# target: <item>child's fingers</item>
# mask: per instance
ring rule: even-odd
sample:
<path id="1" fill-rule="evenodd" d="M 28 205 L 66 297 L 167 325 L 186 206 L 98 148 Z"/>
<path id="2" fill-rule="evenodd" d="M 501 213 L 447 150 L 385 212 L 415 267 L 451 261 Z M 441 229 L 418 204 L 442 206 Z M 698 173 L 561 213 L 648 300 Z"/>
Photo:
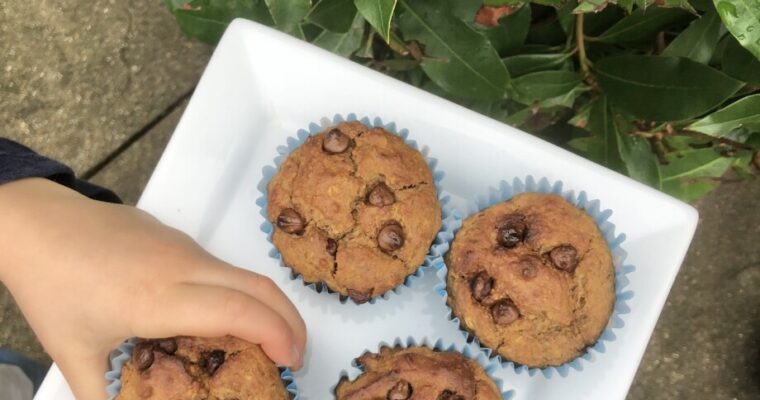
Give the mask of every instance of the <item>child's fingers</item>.
<path id="1" fill-rule="evenodd" d="M 66 380 L 70 386 L 77 400 L 102 400 L 106 398 L 106 393 L 105 388 L 107 383 L 105 379 L 105 366 L 106 356 L 99 357 L 95 356 L 87 356 L 80 352 L 70 351 L 63 357 L 55 358 Z"/>
<path id="2" fill-rule="evenodd" d="M 213 265 L 213 270 L 208 273 L 204 273 L 204 283 L 232 288 L 248 294 L 256 298 L 283 316 L 290 326 L 295 336 L 300 352 L 304 348 L 306 340 L 306 327 L 302 318 L 293 304 L 274 282 L 267 277 L 226 264 Z"/>
<path id="3" fill-rule="evenodd" d="M 301 364 L 301 352 L 298 348 L 292 331 L 289 324 L 279 313 L 257 299 L 240 291 L 222 287 L 191 284 L 180 284 L 171 289 L 161 300 L 161 304 L 154 305 L 149 319 L 138 326 L 139 331 L 133 332 L 139 337 L 163 337 L 181 335 L 209 337 L 218 337 L 226 335 L 232 335 L 259 345 L 275 363 L 298 368 Z"/>

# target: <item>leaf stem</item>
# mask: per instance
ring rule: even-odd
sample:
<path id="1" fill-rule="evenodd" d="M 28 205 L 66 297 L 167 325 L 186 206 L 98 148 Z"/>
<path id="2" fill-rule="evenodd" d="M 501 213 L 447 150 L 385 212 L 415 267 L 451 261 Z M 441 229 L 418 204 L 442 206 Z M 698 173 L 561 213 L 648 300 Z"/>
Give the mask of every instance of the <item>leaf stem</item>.
<path id="1" fill-rule="evenodd" d="M 581 13 L 576 16 L 576 40 L 579 58 L 580 66 L 584 76 L 586 78 L 590 75 L 589 66 L 589 62 L 587 58 L 585 46 L 584 29 L 584 15 L 585 14 Z"/>

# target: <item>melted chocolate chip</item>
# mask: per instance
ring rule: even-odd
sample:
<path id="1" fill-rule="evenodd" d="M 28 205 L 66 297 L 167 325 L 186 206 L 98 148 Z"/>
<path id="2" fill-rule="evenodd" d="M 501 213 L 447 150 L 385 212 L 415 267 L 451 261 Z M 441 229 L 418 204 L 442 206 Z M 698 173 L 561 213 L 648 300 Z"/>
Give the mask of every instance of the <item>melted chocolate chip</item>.
<path id="1" fill-rule="evenodd" d="M 133 351 L 132 357 L 132 361 L 134 365 L 138 371 L 144 371 L 151 367 L 154 361 L 153 344 L 149 342 L 139 342 L 135 347 Z"/>
<path id="2" fill-rule="evenodd" d="M 322 148 L 326 153 L 333 154 L 337 154 L 345 152 L 348 148 L 350 144 L 351 140 L 347 135 L 343 133 L 338 129 L 334 128 L 329 131 L 325 136 L 323 140 Z"/>
<path id="3" fill-rule="evenodd" d="M 160 339 L 156 341 L 156 347 L 164 353 L 169 355 L 173 355 L 177 349 L 177 344 L 175 338 L 168 338 L 164 339 Z"/>
<path id="4" fill-rule="evenodd" d="M 490 293 L 492 289 L 494 281 L 485 271 L 481 271 L 473 277 L 470 282 L 471 293 L 474 300 L 478 302 L 482 302 Z"/>
<path id="5" fill-rule="evenodd" d="M 203 352 L 199 361 L 199 365 L 207 374 L 212 375 L 217 371 L 220 366 L 224 363 L 226 354 L 223 350 L 216 349 L 208 352 Z"/>
<path id="6" fill-rule="evenodd" d="M 368 193 L 366 197 L 366 202 L 370 205 L 377 207 L 382 207 L 386 206 L 391 205 L 395 202 L 395 197 L 392 191 L 386 184 L 381 182 L 375 185 Z"/>
<path id="7" fill-rule="evenodd" d="M 412 388 L 411 384 L 407 381 L 402 379 L 397 382 L 388 392 L 386 396 L 387 400 L 406 400 L 410 398 L 412 393 Z"/>
<path id="8" fill-rule="evenodd" d="M 328 238 L 327 241 L 326 246 L 326 250 L 331 256 L 335 256 L 337 254 L 338 246 L 338 242 L 333 239 Z"/>
<path id="9" fill-rule="evenodd" d="M 577 251 L 572 245 L 561 245 L 551 250 L 549 256 L 553 264 L 556 268 L 566 272 L 571 273 L 576 269 L 578 262 Z"/>
<path id="10" fill-rule="evenodd" d="M 400 224 L 394 221 L 386 223 L 379 231 L 377 235 L 377 243 L 379 248 L 383 251 L 389 253 L 399 249 L 404 245 L 404 233 Z"/>
<path id="11" fill-rule="evenodd" d="M 448 389 L 445 389 L 445 390 L 441 392 L 437 398 L 437 400 L 465 400 L 464 396 L 460 395 L 455 392 Z"/>
<path id="12" fill-rule="evenodd" d="M 348 288 L 347 291 L 348 295 L 355 303 L 360 304 L 365 303 L 370 300 L 372 293 L 372 289 L 365 291 L 360 291 L 353 289 Z"/>
<path id="13" fill-rule="evenodd" d="M 305 226 L 305 222 L 302 216 L 298 212 L 291 208 L 287 208 L 282 210 L 276 221 L 277 227 L 281 229 L 286 233 L 299 235 L 303 233 Z"/>
<path id="14" fill-rule="evenodd" d="M 515 213 L 516 214 L 510 214 L 505 217 L 499 227 L 497 234 L 497 240 L 500 245 L 507 248 L 512 248 L 516 246 L 524 240 L 527 228 L 524 215 Z"/>
<path id="15" fill-rule="evenodd" d="M 519 311 L 516 306 L 511 300 L 507 299 L 503 299 L 491 305 L 491 314 L 493 319 L 496 324 L 501 325 L 507 325 L 512 323 L 517 320 L 520 316 Z"/>

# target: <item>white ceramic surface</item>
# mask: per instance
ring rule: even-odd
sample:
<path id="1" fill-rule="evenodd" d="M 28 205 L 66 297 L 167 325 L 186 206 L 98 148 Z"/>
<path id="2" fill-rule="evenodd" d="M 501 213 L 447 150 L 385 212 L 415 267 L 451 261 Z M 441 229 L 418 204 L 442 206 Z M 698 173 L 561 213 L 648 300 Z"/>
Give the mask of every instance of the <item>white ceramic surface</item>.
<path id="1" fill-rule="evenodd" d="M 436 274 L 430 270 L 399 296 L 371 305 L 340 304 L 335 296 L 320 294 L 288 278 L 288 271 L 267 255 L 271 247 L 260 228 L 262 219 L 255 201 L 263 166 L 272 164 L 276 147 L 309 123 L 337 113 L 383 118 L 411 131 L 409 136 L 428 148 L 446 174 L 441 184 L 459 207 L 502 179 L 531 175 L 565 182 L 565 189 L 582 190 L 615 212 L 609 220 L 628 236 L 623 246 L 629 253 L 626 264 L 636 265 L 636 271 L 628 275 L 635 296 L 627 302 L 632 311 L 623 316 L 625 327 L 615 330 L 617 340 L 607 344 L 607 350 L 579 371 L 571 370 L 567 377 L 521 374 L 508 367 L 496 373 L 514 393 L 513 400 L 542 399 L 624 399 L 697 224 L 698 214 L 692 207 L 530 135 L 263 26 L 244 20 L 233 21 L 215 52 L 163 156 L 138 205 L 170 225 L 189 233 L 211 252 L 232 264 L 271 276 L 290 297 L 304 317 L 309 328 L 309 343 L 305 369 L 295 374 L 302 399 L 328 399 L 342 369 L 352 371 L 351 360 L 367 349 L 376 349 L 379 342 L 407 336 L 437 338 L 459 343 L 464 340 L 456 325 L 444 318 L 445 310 L 433 289 Z M 36 400 L 73 399 L 59 370 L 54 365 L 37 395 Z"/>

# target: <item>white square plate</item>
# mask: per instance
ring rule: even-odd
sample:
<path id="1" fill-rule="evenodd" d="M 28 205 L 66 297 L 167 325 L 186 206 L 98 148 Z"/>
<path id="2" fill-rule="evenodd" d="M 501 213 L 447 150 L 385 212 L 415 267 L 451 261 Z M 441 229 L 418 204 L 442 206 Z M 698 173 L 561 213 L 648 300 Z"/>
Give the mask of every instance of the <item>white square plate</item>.
<path id="1" fill-rule="evenodd" d="M 528 175 L 563 181 L 566 189 L 587 191 L 590 199 L 600 199 L 602 207 L 615 210 L 610 220 L 628 237 L 622 245 L 629 253 L 626 263 L 637 267 L 628 277 L 635 296 L 627 302 L 631 311 L 623 316 L 625 327 L 615 330 L 617 340 L 606 343 L 607 351 L 584 365 L 583 371 L 571 370 L 567 377 L 519 373 L 508 367 L 496 372 L 517 399 L 624 399 L 697 224 L 697 211 L 688 205 L 537 138 L 259 24 L 243 20 L 233 21 L 215 52 L 138 206 L 169 224 L 190 234 L 212 253 L 233 264 L 272 277 L 299 308 L 310 331 L 305 369 L 295 375 L 303 399 L 330 399 L 341 370 L 352 370 L 351 361 L 366 349 L 375 350 L 380 342 L 390 342 L 397 337 L 442 338 L 449 343 L 465 343 L 455 324 L 444 318 L 445 311 L 439 296 L 434 293 L 435 275 L 431 270 L 400 294 L 372 305 L 339 304 L 335 296 L 318 293 L 289 278 L 289 271 L 267 255 L 271 247 L 260 227 L 263 220 L 255 201 L 263 167 L 273 163 L 277 147 L 310 123 L 336 114 L 380 117 L 410 131 L 410 136 L 439 160 L 439 168 L 446 173 L 441 185 L 460 206 L 500 181 Z M 36 398 L 40 400 L 73 398 L 58 369 L 53 366 Z"/>

